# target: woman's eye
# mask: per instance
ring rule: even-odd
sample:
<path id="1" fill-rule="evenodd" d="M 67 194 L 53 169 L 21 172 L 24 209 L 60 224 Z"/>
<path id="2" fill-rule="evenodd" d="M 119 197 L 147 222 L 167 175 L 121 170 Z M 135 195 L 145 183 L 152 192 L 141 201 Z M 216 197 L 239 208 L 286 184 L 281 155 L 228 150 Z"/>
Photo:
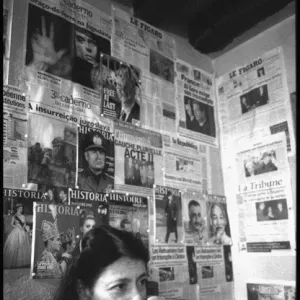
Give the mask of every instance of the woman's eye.
<path id="1" fill-rule="evenodd" d="M 120 283 L 122 284 L 119 284 L 113 287 L 113 289 L 118 290 L 123 290 L 125 288 L 125 284 L 124 283 Z"/>

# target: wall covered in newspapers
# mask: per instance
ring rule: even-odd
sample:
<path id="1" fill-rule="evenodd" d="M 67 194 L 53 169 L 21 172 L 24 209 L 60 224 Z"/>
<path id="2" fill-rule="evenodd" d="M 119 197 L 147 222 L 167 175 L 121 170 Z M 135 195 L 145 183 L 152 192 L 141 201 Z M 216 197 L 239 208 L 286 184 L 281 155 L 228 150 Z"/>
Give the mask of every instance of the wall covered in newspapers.
<path id="1" fill-rule="evenodd" d="M 233 299 L 233 271 L 231 253 L 232 241 L 226 199 L 223 195 L 215 195 L 212 186 L 210 147 L 219 149 L 219 138 L 214 76 L 177 58 L 175 40 L 166 33 L 112 5 L 110 15 L 83 1 L 49 0 L 26 0 L 27 5 L 23 47 L 23 63 L 20 67 L 21 85 L 9 85 L 10 37 L 13 5 L 4 5 L 4 61 L 5 71 L 3 91 L 3 148 L 4 268 L 29 267 L 28 277 L 41 279 L 61 278 L 66 270 L 65 258 L 73 251 L 80 251 L 84 223 L 93 219 L 96 225 L 107 224 L 133 233 L 141 238 L 150 251 L 149 274 L 149 293 L 176 300 L 222 300 Z M 54 232 L 61 241 L 61 247 L 47 242 Z M 293 139 L 288 147 L 294 147 Z"/>

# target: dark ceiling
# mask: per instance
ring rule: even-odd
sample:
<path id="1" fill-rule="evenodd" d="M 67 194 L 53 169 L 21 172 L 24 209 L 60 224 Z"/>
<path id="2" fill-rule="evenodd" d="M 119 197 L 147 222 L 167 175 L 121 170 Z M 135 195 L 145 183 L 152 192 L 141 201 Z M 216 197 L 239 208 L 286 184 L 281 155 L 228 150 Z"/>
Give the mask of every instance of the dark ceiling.
<path id="1" fill-rule="evenodd" d="M 132 0 L 133 7 L 135 16 L 159 28 L 187 38 L 192 46 L 202 53 L 208 55 L 214 52 L 220 51 L 230 44 L 236 38 L 260 22 L 285 8 L 290 3 L 296 0 Z"/>

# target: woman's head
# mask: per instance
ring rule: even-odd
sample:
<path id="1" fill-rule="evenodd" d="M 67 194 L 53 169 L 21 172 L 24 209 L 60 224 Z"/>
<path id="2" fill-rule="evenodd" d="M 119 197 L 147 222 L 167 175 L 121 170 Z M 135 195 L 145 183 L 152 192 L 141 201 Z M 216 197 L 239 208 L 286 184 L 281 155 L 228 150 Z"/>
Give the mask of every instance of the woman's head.
<path id="1" fill-rule="evenodd" d="M 17 213 L 21 214 L 23 211 L 23 205 L 21 203 L 17 203 L 16 206 L 16 213 Z"/>
<path id="2" fill-rule="evenodd" d="M 75 300 L 81 299 L 106 300 L 142 300 L 146 299 L 146 289 L 147 271 L 146 267 L 149 257 L 148 251 L 143 244 L 142 241 L 129 232 L 123 231 L 107 226 L 104 226 L 91 229 L 83 238 L 82 243 L 82 251 L 76 260 L 73 261 L 67 272 L 64 280 L 61 284 L 61 289 L 56 299 Z"/>
<path id="3" fill-rule="evenodd" d="M 85 210 L 81 212 L 80 219 L 80 230 L 84 236 L 84 234 L 85 234 L 94 227 L 96 223 L 94 213 L 91 211 Z"/>
<path id="4" fill-rule="evenodd" d="M 226 212 L 224 206 L 220 203 L 215 203 L 213 204 L 212 204 L 210 212 L 210 218 L 211 224 L 213 231 L 214 236 L 222 236 L 225 232 L 225 228 L 227 224 L 227 219 Z"/>

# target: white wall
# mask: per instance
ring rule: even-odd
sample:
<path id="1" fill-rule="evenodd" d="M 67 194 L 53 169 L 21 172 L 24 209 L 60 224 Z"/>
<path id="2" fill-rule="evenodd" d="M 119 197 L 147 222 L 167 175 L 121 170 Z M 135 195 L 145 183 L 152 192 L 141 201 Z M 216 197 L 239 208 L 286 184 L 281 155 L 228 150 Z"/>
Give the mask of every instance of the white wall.
<path id="1" fill-rule="evenodd" d="M 285 62 L 289 93 L 295 91 L 295 68 L 296 64 L 295 59 L 295 15 L 281 22 L 219 57 L 213 61 L 216 76 L 220 76 L 226 73 L 232 69 L 248 62 L 268 51 L 282 45 Z M 232 251 L 234 272 L 235 290 L 235 300 L 242 300 L 247 299 L 246 288 L 246 282 L 255 278 L 265 280 L 295 280 L 295 271 L 296 265 L 295 256 L 278 254 L 244 253 L 240 254 L 237 248 L 237 245 L 233 245 Z M 296 196 L 295 191 L 296 187 L 295 174 L 295 157 L 290 157 L 289 162 L 291 171 L 293 200 L 294 208 L 296 204 Z M 231 228 L 238 227 L 235 207 L 235 201 L 233 197 L 232 202 L 228 199 L 228 204 L 229 216 L 232 215 L 232 220 L 236 219 L 236 222 L 231 223 Z"/>

